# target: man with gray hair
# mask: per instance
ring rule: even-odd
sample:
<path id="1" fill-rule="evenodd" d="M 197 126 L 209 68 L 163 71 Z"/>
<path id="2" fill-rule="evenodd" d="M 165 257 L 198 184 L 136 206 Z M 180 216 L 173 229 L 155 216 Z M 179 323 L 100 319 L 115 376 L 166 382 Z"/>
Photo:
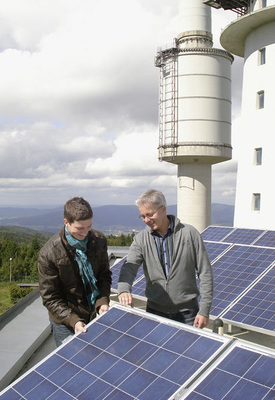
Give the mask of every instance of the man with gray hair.
<path id="1" fill-rule="evenodd" d="M 142 264 L 146 280 L 145 294 L 147 298 L 147 306 L 146 311 L 200 328 L 205 327 L 208 323 L 210 309 L 213 297 L 213 275 L 211 265 L 201 235 L 193 226 L 185 224 L 173 215 L 167 215 L 167 205 L 164 195 L 160 191 L 151 189 L 144 193 L 137 199 L 136 204 L 139 208 L 140 216 L 147 226 L 136 235 L 127 256 L 127 260 L 121 268 L 118 286 L 118 300 L 123 305 L 133 305 L 133 300 L 131 288 L 139 268 Z M 197 285 L 197 276 L 200 282 L 200 292 Z M 198 296 L 201 295 L 200 304 L 198 304 Z"/>

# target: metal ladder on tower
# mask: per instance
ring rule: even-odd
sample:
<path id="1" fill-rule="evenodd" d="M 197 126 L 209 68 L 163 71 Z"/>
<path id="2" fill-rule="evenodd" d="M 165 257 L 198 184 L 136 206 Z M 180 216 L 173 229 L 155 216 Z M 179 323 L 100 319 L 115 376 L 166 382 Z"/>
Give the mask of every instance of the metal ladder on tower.
<path id="1" fill-rule="evenodd" d="M 162 162 L 163 155 L 164 156 L 172 161 L 175 157 L 177 153 L 177 58 L 175 48 L 172 48 L 159 53 L 158 63 L 157 66 L 160 66 L 160 82 L 159 105 L 159 148 L 162 149 L 159 157 Z"/>

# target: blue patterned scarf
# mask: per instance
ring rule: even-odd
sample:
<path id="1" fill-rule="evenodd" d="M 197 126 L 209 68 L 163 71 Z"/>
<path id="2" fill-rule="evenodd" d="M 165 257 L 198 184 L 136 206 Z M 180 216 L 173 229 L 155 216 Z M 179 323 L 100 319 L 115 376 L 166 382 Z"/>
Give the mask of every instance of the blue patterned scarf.
<path id="1" fill-rule="evenodd" d="M 65 226 L 65 235 L 67 242 L 68 240 L 69 245 L 76 249 L 76 254 L 75 258 L 78 264 L 79 269 L 85 290 L 88 303 L 91 313 L 93 313 L 97 296 L 100 294 L 96 284 L 97 281 L 94 275 L 92 267 L 90 263 L 87 258 L 86 252 L 87 248 L 88 236 L 83 240 L 78 240 L 71 235 Z"/>

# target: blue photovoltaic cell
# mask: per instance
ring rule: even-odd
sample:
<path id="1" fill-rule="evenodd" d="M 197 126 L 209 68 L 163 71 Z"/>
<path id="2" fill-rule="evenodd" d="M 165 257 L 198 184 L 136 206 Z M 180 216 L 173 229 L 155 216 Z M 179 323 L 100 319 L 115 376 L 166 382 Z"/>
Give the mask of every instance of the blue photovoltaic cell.
<path id="1" fill-rule="evenodd" d="M 15 381 L 8 389 L 0 394 L 0 400 L 92 400 L 131 400 L 135 399 L 144 400 L 166 400 L 176 393 L 195 374 L 208 365 L 210 359 L 217 356 L 231 340 L 217 335 L 211 335 L 179 323 L 166 323 L 154 316 L 114 306 L 106 313 L 92 322 L 88 327 L 88 332 L 77 336 L 58 349 L 19 380 Z"/>
<path id="2" fill-rule="evenodd" d="M 275 256 L 275 249 L 270 249 L 262 247 L 235 245 L 230 249 L 212 265 L 214 276 L 214 297 L 210 315 L 217 317 L 246 289 L 274 262 Z"/>
<path id="3" fill-rule="evenodd" d="M 254 350 L 253 347 L 236 345 L 223 360 L 193 389 L 191 393 L 182 398 L 189 400 L 271 400 L 275 399 L 275 377 L 274 373 L 275 369 L 275 356 L 263 353 L 259 350 Z"/>
<path id="4" fill-rule="evenodd" d="M 135 284 L 135 281 L 141 280 L 139 279 L 144 276 L 143 269 L 143 265 L 142 263 L 137 272 L 137 274 L 134 282 Z"/>
<path id="5" fill-rule="evenodd" d="M 229 311 L 221 317 L 227 320 L 230 320 L 255 327 L 269 330 L 275 332 L 275 267 L 274 267 L 264 275 L 261 280 L 252 287 L 245 296 L 240 299 Z"/>
<path id="6" fill-rule="evenodd" d="M 126 260 L 126 256 L 121 259 L 121 260 L 116 263 L 111 267 L 112 277 L 112 288 L 113 290 L 117 290 L 118 281 L 120 272 L 122 266 Z"/>
<path id="7" fill-rule="evenodd" d="M 113 290 L 117 291 L 118 285 L 118 281 L 121 268 L 124 263 L 125 263 L 127 256 L 126 256 L 123 258 L 111 267 L 112 275 L 112 290 Z M 143 269 L 142 265 L 141 265 L 138 270 L 137 275 L 135 279 L 134 283 L 140 279 L 143 275 Z"/>
<path id="8" fill-rule="evenodd" d="M 205 246 L 211 263 L 227 249 L 232 245 L 229 244 L 222 243 L 216 242 L 212 242 L 204 241 Z"/>
<path id="9" fill-rule="evenodd" d="M 208 226 L 201 234 L 203 240 L 220 242 L 223 239 L 230 233 L 235 229 L 232 227 L 224 227 L 212 226 Z"/>
<path id="10" fill-rule="evenodd" d="M 264 233 L 254 244 L 260 246 L 271 247 L 275 247 L 275 231 L 268 231 Z"/>
<path id="11" fill-rule="evenodd" d="M 146 281 L 144 274 L 141 278 L 135 281 L 132 287 L 132 294 L 138 296 L 145 297 L 145 293 Z"/>
<path id="12" fill-rule="evenodd" d="M 243 229 L 240 228 L 236 229 L 230 234 L 225 238 L 221 241 L 224 241 L 228 243 L 243 244 L 248 244 L 246 245 L 253 244 L 253 243 L 259 236 L 263 234 L 264 230 L 254 229 Z"/>

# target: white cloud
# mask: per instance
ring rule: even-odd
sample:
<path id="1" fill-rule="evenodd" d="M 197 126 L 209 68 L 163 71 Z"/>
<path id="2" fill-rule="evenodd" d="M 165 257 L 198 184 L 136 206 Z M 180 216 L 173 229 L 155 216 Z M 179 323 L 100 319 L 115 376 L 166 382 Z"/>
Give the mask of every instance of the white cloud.
<path id="1" fill-rule="evenodd" d="M 10 2 L 0 0 L 0 91 L 0 204 L 23 204 L 50 203 L 59 204 L 75 194 L 86 196 L 97 204 L 132 204 L 140 193 L 150 187 L 156 187 L 164 191 L 171 203 L 176 203 L 176 166 L 158 160 L 158 96 L 159 70 L 153 65 L 158 46 L 171 42 L 178 33 L 178 0 L 82 0 L 78 2 L 74 0 L 14 0 Z M 215 166 L 214 198 L 221 202 L 231 201 L 235 183 L 235 172 Z M 235 16 L 216 11 L 212 22 L 214 35 Z M 233 97 L 234 117 L 238 117 L 240 92 L 238 83 L 233 83 L 233 88 L 236 92 L 236 104 Z M 236 82 L 241 65 L 238 60 L 235 73 Z M 219 179 L 221 175 L 227 175 L 223 185 Z"/>
<path id="2" fill-rule="evenodd" d="M 86 171 L 92 175 L 99 176 L 107 174 L 114 176 L 124 176 L 126 171 L 128 176 L 136 177 L 137 176 L 154 176 L 159 174 L 159 165 L 157 149 L 157 136 L 155 130 L 151 128 L 151 131 L 129 132 L 120 135 L 114 142 L 116 149 L 111 157 L 103 159 L 104 158 L 98 158 L 93 161 L 89 161 L 86 167 Z M 166 174 L 171 169 L 167 168 Z"/>

